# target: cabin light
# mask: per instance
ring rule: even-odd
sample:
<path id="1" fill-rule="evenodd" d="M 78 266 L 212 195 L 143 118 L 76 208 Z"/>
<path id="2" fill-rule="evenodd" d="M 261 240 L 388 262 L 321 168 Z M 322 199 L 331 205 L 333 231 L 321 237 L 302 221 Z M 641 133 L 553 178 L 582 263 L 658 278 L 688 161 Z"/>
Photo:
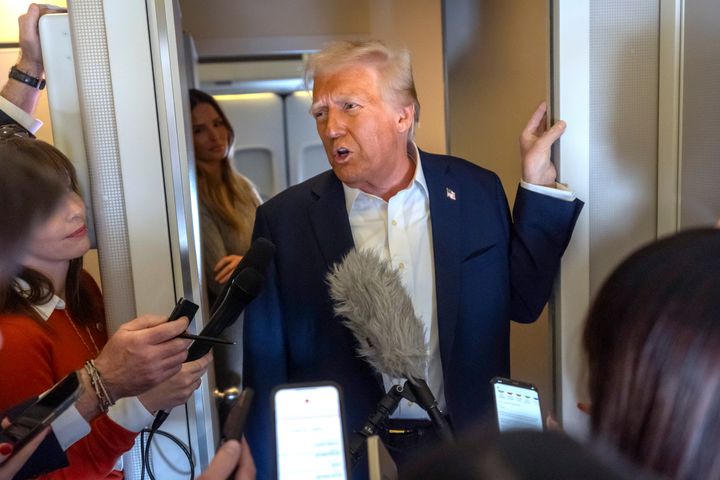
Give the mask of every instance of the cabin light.
<path id="1" fill-rule="evenodd" d="M 224 101 L 247 100 L 255 100 L 272 98 L 276 97 L 276 94 L 267 92 L 263 93 L 259 93 L 237 94 L 229 94 L 213 95 L 213 98 L 218 101 Z"/>

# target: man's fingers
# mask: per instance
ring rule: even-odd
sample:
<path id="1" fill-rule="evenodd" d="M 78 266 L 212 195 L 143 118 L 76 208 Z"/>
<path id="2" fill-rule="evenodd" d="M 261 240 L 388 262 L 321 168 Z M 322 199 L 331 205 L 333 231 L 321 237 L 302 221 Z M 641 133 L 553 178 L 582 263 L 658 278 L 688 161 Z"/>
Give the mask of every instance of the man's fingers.
<path id="1" fill-rule="evenodd" d="M 142 330 L 150 328 L 167 322 L 168 318 L 163 316 L 155 315 L 150 315 L 146 314 L 134 319 L 124 323 L 120 328 L 127 330 Z"/>
<path id="2" fill-rule="evenodd" d="M 241 443 L 241 456 L 238 470 L 236 474 L 235 480 L 255 480 L 256 476 L 256 469 L 250 448 L 244 436 L 243 437 Z"/>
<path id="3" fill-rule="evenodd" d="M 537 144 L 538 148 L 543 149 L 547 149 L 563 134 L 566 129 L 566 122 L 562 120 L 559 120 L 538 140 Z"/>
<path id="4" fill-rule="evenodd" d="M 58 6 L 49 4 L 39 4 L 39 16 L 42 16 L 46 14 L 53 13 L 66 13 L 67 9 L 63 7 Z"/>
<path id="5" fill-rule="evenodd" d="M 547 110 L 546 102 L 543 101 L 532 115 L 530 119 L 524 129 L 522 134 L 533 134 L 537 130 L 540 125 Z"/>
<path id="6" fill-rule="evenodd" d="M 173 339 L 185 331 L 189 324 L 188 318 L 183 316 L 176 320 L 172 321 L 165 320 L 163 323 L 152 326 L 138 332 L 144 335 L 144 339 L 147 343 L 155 345 L 163 343 Z"/>
<path id="7" fill-rule="evenodd" d="M 184 364 L 183 363 L 183 368 L 187 370 L 188 374 L 192 376 L 202 376 L 207 370 L 211 362 L 213 357 L 211 352 L 198 359 Z"/>
<path id="8" fill-rule="evenodd" d="M 241 454 L 241 446 L 239 442 L 235 440 L 228 440 L 219 449 L 208 467 L 200 478 L 200 480 L 215 480 L 226 479 L 233 471 L 238 464 L 238 460 Z"/>

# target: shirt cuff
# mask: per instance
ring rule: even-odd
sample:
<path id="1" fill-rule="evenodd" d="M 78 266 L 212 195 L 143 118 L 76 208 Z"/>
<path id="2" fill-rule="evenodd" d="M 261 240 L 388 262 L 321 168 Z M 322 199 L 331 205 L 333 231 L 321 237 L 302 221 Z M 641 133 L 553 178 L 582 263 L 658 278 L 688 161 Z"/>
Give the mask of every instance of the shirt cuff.
<path id="1" fill-rule="evenodd" d="M 554 188 L 531 184 L 521 180 L 520 183 L 521 187 L 531 191 L 565 201 L 575 201 L 576 197 L 575 192 L 571 191 L 565 185 L 556 182 Z"/>
<path id="2" fill-rule="evenodd" d="M 51 424 L 52 429 L 58 442 L 64 451 L 72 445 L 90 433 L 91 429 L 90 425 L 82 416 L 73 404 L 55 419 Z"/>
<path id="3" fill-rule="evenodd" d="M 139 432 L 148 426 L 154 420 L 154 416 L 148 411 L 144 407 L 137 397 L 120 398 L 107 412 L 108 417 L 116 423 L 127 430 L 134 432 Z"/>
<path id="4" fill-rule="evenodd" d="M 35 118 L 5 98 L 0 95 L 0 110 L 4 111 L 9 116 L 24 128 L 33 134 L 35 134 L 43 124 L 43 122 Z"/>

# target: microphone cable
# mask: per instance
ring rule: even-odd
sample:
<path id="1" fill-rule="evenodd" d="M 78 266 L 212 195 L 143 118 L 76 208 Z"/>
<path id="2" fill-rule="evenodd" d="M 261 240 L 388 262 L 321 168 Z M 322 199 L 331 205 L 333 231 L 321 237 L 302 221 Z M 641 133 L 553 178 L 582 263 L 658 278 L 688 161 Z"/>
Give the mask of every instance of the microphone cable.
<path id="1" fill-rule="evenodd" d="M 141 464 L 142 462 L 141 475 L 141 480 L 144 480 L 146 470 L 150 480 L 156 480 L 151 463 L 150 447 L 155 434 L 164 437 L 172 441 L 183 452 L 187 459 L 190 471 L 190 480 L 194 480 L 195 476 L 195 465 L 191 448 L 186 445 L 177 437 L 163 430 L 144 429 L 140 432 Z M 146 434 L 148 435 L 145 441 Z"/>
<path id="2" fill-rule="evenodd" d="M 150 451 L 152 440 L 155 434 L 162 436 L 172 441 L 185 455 L 188 461 L 190 472 L 190 480 L 194 480 L 195 476 L 195 466 L 192 445 L 192 437 L 190 433 L 190 426 L 187 405 L 185 405 L 186 428 L 188 443 L 186 446 L 182 440 L 168 432 L 154 428 L 149 428 L 143 429 L 140 433 L 141 465 L 141 480 L 145 480 L 145 471 L 147 471 L 150 480 L 156 480 L 151 464 L 151 459 Z M 146 433 L 148 435 L 146 441 L 145 437 Z"/>

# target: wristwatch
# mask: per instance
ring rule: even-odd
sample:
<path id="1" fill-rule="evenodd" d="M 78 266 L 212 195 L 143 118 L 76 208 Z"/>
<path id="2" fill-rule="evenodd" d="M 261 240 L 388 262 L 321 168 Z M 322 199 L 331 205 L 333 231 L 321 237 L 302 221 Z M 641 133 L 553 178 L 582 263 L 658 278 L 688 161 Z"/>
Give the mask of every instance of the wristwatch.
<path id="1" fill-rule="evenodd" d="M 46 83 L 45 79 L 40 79 L 32 76 L 18 69 L 17 66 L 13 66 L 10 71 L 9 78 L 13 79 L 37 89 L 40 90 L 44 89 Z"/>

